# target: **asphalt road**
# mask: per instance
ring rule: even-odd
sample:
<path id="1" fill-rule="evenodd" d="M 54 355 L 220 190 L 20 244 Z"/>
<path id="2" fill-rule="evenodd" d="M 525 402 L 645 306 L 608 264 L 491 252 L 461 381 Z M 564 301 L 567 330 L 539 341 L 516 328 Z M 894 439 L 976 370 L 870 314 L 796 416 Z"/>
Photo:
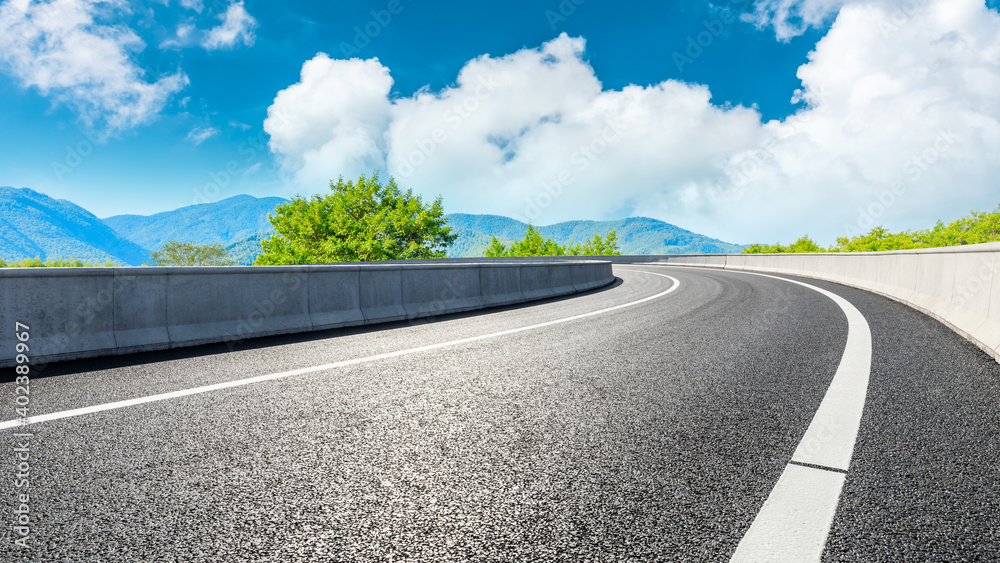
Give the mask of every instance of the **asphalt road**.
<path id="1" fill-rule="evenodd" d="M 837 370 L 847 337 L 847 317 L 831 299 L 794 283 L 736 272 L 632 265 L 615 268 L 620 281 L 608 288 L 569 298 L 436 320 L 254 340 L 231 351 L 222 345 L 51 365 L 31 380 L 31 415 L 40 415 L 450 342 L 554 321 L 651 297 L 671 288 L 670 276 L 681 282 L 675 291 L 636 305 L 489 338 L 4 430 L 6 476 L 0 495 L 7 540 L 0 545 L 1 561 L 728 561 L 792 456 Z M 845 298 L 863 314 L 872 329 L 872 375 L 854 454 L 823 556 L 824 561 L 1000 561 L 1000 365 L 942 325 L 896 302 L 836 284 L 802 279 Z M 17 506 L 15 433 L 28 431 L 30 547 L 14 546 Z M 14 383 L 5 383 L 7 402 L 0 420 L 14 419 Z"/>

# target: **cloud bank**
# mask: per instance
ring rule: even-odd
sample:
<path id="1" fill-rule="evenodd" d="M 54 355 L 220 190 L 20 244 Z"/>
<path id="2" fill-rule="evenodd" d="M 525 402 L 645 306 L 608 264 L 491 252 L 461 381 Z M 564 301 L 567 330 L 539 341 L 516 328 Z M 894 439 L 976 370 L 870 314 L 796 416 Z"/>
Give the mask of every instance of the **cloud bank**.
<path id="1" fill-rule="evenodd" d="M 503 214 L 544 224 L 570 219 L 648 215 L 734 242 L 790 240 L 806 232 L 824 243 L 881 223 L 894 228 L 916 228 L 959 216 L 971 208 L 990 209 L 999 203 L 994 183 L 1000 168 L 1000 17 L 980 0 L 927 0 L 902 7 L 881 2 L 853 2 L 769 0 L 758 3 L 758 20 L 774 27 L 779 38 L 835 15 L 833 25 L 798 72 L 802 110 L 782 121 L 763 122 L 754 108 L 713 106 L 708 87 L 675 81 L 606 91 L 585 58 L 585 40 L 562 35 L 536 49 L 525 49 L 503 57 L 482 56 L 466 63 L 452 87 L 393 98 L 391 72 L 376 59 L 337 60 L 321 53 L 303 65 L 300 81 L 277 94 L 264 125 L 295 191 L 321 192 L 329 180 L 381 168 L 428 197 L 443 195 L 448 211 Z"/>
<path id="2" fill-rule="evenodd" d="M 129 28 L 100 22 L 108 15 L 127 9 L 127 5 L 114 1 L 86 0 L 53 0 L 49 2 L 34 2 L 27 0 L 9 0 L 0 6 L 0 56 L 11 74 L 24 86 L 37 88 L 42 95 L 50 95 L 74 109 L 87 125 L 95 128 L 103 135 L 113 134 L 150 121 L 159 113 L 172 96 L 188 84 L 188 78 L 180 71 L 148 81 L 143 70 L 134 62 L 133 55 L 145 49 L 143 41 Z"/>

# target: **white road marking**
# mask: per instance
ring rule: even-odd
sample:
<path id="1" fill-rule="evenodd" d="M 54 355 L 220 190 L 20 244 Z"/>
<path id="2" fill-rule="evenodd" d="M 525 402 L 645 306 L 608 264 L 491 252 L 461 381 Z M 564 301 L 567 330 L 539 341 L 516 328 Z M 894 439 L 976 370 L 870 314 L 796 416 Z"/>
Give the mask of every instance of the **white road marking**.
<path id="1" fill-rule="evenodd" d="M 673 280 L 673 285 L 663 292 L 631 302 L 564 318 L 488 334 L 354 359 L 220 383 L 153 395 L 29 417 L 23 423 L 21 419 L 10 420 L 0 423 L 0 430 L 19 427 L 26 425 L 72 417 L 204 393 L 328 370 L 460 345 L 536 329 L 577 320 L 641 304 L 665 296 L 680 287 L 680 282 L 671 276 L 650 272 L 644 273 Z"/>
<path id="2" fill-rule="evenodd" d="M 762 507 L 750 529 L 740 543 L 731 560 L 759 563 L 819 561 L 826 542 L 827 532 L 834 517 L 842 487 L 846 478 L 846 474 L 787 464 L 779 480 Z"/>
<path id="3" fill-rule="evenodd" d="M 780 478 L 732 557 L 731 562 L 747 563 L 820 561 L 847 474 L 816 468 L 788 464 Z M 751 273 L 801 285 L 827 296 L 841 308 L 848 320 L 848 334 L 846 346 L 836 373 L 816 413 L 792 457 L 792 461 L 817 465 L 847 471 L 853 454 L 866 399 L 871 367 L 872 345 L 870 328 L 864 316 L 850 303 L 838 295 L 810 284 L 770 275 Z"/>
<path id="4" fill-rule="evenodd" d="M 872 345 L 870 327 L 862 314 L 850 303 L 836 294 L 809 284 L 781 277 L 753 272 L 735 271 L 735 273 L 762 276 L 800 285 L 830 298 L 843 310 L 848 322 L 848 339 L 838 369 L 822 402 L 792 457 L 791 461 L 828 467 L 845 473 L 792 464 L 788 464 L 768 498 L 731 558 L 731 562 L 750 563 L 820 561 L 850 463 L 865 403 L 871 368 Z"/>

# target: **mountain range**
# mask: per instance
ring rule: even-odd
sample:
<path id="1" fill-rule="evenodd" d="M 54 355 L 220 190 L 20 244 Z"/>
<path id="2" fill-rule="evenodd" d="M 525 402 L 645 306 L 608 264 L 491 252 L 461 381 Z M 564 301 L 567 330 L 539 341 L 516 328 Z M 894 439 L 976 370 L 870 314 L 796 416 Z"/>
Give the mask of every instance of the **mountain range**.
<path id="1" fill-rule="evenodd" d="M 90 212 L 68 201 L 55 199 L 41 193 L 25 188 L 0 187 L 0 258 L 8 261 L 39 257 L 43 259 L 52 258 L 75 258 L 102 263 L 110 259 L 123 264 L 139 264 L 150 261 L 150 253 L 146 248 L 124 237 Z"/>
<path id="2" fill-rule="evenodd" d="M 239 195 L 216 202 L 188 206 L 151 215 L 116 215 L 102 220 L 83 208 L 66 200 L 58 200 L 26 188 L 0 187 L 0 258 L 9 261 L 31 258 L 73 258 L 101 262 L 111 259 L 125 265 L 138 265 L 151 262 L 150 252 L 171 240 L 223 245 L 236 264 L 251 264 L 260 250 L 260 242 L 274 234 L 267 215 L 286 199 L 276 197 L 257 198 L 249 195 Z M 541 234 L 563 244 L 582 241 L 615 230 L 623 254 L 738 253 L 743 247 L 707 237 L 658 220 L 641 216 L 613 221 L 572 221 L 539 227 Z M 523 237 L 528 224 L 504 216 L 455 213 L 448 215 L 449 223 L 459 236 L 448 252 L 449 257 L 481 256 L 493 236 L 507 242 Z"/>

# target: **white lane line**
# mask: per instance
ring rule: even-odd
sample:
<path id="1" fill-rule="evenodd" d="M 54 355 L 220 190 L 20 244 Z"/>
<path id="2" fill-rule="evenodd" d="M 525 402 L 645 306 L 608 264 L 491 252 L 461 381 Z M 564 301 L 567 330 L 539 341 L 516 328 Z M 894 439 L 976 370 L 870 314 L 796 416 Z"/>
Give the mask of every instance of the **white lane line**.
<path id="1" fill-rule="evenodd" d="M 750 529 L 740 543 L 731 561 L 760 563 L 771 562 L 794 562 L 819 561 L 826 542 L 828 531 L 834 516 L 846 474 L 809 468 L 793 464 L 788 464 L 754 521 Z"/>
<path id="2" fill-rule="evenodd" d="M 803 286 L 830 298 L 843 310 L 848 322 L 848 337 L 844 352 L 836 373 L 821 404 L 793 455 L 778 481 L 730 561 L 751 563 L 820 561 L 851 460 L 865 403 L 871 368 L 872 345 L 870 328 L 864 316 L 849 302 L 836 294 L 810 284 L 772 275 L 737 270 L 735 273 L 763 276 Z M 796 462 L 830 468 L 805 467 Z"/>
<path id="3" fill-rule="evenodd" d="M 673 280 L 672 286 L 663 292 L 631 302 L 564 318 L 488 334 L 381 354 L 298 369 L 170 392 L 29 417 L 23 423 L 21 419 L 8 420 L 0 423 L 0 430 L 38 423 L 166 400 L 290 377 L 413 354 L 485 340 L 573 321 L 641 304 L 665 296 L 680 287 L 680 282 L 671 276 L 650 272 L 641 272 Z"/>

